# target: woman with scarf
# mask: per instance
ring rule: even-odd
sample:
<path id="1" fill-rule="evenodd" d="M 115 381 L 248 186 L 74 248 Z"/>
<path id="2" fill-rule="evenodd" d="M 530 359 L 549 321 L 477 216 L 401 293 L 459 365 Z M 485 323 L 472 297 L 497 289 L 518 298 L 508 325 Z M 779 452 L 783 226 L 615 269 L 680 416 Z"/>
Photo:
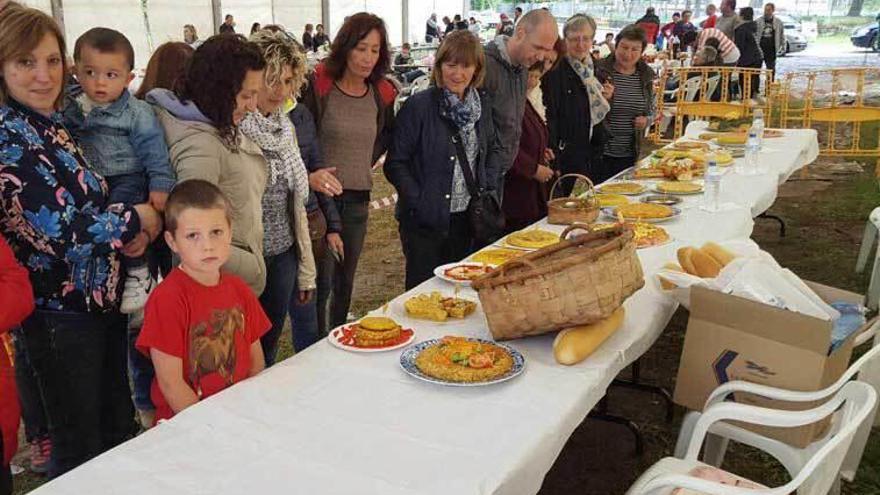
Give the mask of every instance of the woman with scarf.
<path id="1" fill-rule="evenodd" d="M 274 363 L 279 339 L 296 289 L 297 302 L 304 304 L 310 300 L 315 286 L 315 267 L 305 208 L 309 195 L 308 173 L 300 154 L 293 125 L 282 107 L 303 85 L 307 68 L 305 57 L 292 40 L 283 34 L 264 30 L 251 35 L 250 41 L 258 47 L 266 63 L 263 85 L 258 95 L 257 110 L 247 114 L 240 124 L 241 133 L 262 149 L 268 168 L 268 178 L 262 200 L 262 213 L 264 236 L 262 249 L 267 271 L 266 286 L 260 297 L 261 304 L 273 327 L 260 339 L 267 367 Z M 300 329 L 292 328 L 294 334 Z"/>
<path id="2" fill-rule="evenodd" d="M 596 30 L 596 21 L 587 15 L 577 14 L 567 20 L 563 28 L 563 37 L 567 53 L 558 65 L 544 76 L 541 86 L 549 131 L 549 145 L 555 155 L 560 174 L 576 173 L 587 176 L 596 183 L 605 179 L 599 171 L 599 164 L 606 137 L 605 127 L 601 125 L 610 108 L 609 102 L 615 89 L 610 82 L 603 85 L 596 79 L 590 54 Z M 560 185 L 560 193 L 569 194 L 575 181 L 569 180 Z"/>
<path id="3" fill-rule="evenodd" d="M 501 171 L 489 95 L 480 88 L 484 75 L 485 57 L 480 41 L 470 32 L 459 30 L 451 33 L 444 39 L 437 53 L 432 76 L 435 86 L 411 96 L 398 114 L 391 146 L 384 168 L 385 175 L 398 191 L 397 219 L 406 263 L 406 286 L 408 290 L 431 278 L 435 267 L 450 262 L 460 260 L 473 250 L 474 241 L 467 211 L 473 188 L 467 185 L 471 181 L 476 188 L 494 191 Z"/>

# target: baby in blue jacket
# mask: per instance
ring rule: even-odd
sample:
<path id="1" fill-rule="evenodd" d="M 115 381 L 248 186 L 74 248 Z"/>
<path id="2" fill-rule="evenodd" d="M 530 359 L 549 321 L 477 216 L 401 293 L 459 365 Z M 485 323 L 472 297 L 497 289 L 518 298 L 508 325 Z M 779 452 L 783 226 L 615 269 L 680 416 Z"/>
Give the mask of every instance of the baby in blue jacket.
<path id="1" fill-rule="evenodd" d="M 162 129 L 149 104 L 132 96 L 126 87 L 134 79 L 134 52 L 130 42 L 121 32 L 101 27 L 88 30 L 76 42 L 74 50 L 75 71 L 80 87 L 71 90 L 64 112 L 65 123 L 76 138 L 87 160 L 108 182 L 110 203 L 137 204 L 147 202 L 162 213 L 168 194 L 176 182 Z M 155 284 L 150 274 L 147 257 L 143 255 L 135 258 L 125 258 L 123 263 L 127 273 L 120 310 L 127 314 L 135 313 L 143 309 L 150 291 Z"/>

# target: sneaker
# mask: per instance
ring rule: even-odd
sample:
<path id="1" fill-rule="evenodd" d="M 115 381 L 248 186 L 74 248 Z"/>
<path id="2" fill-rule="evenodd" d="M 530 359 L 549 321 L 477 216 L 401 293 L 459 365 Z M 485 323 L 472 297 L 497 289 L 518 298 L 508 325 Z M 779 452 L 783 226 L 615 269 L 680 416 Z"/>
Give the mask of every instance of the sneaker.
<path id="1" fill-rule="evenodd" d="M 51 455 L 51 441 L 48 436 L 41 439 L 30 442 L 30 470 L 35 473 L 44 474 L 48 472 L 49 462 Z"/>
<path id="2" fill-rule="evenodd" d="M 150 410 L 138 409 L 137 412 L 138 420 L 143 430 L 145 431 L 155 426 L 156 422 L 156 410 Z"/>
<path id="3" fill-rule="evenodd" d="M 147 267 L 130 270 L 124 284 L 124 288 L 120 310 L 124 314 L 131 314 L 143 309 L 147 301 L 148 296 L 155 284 L 151 276 Z"/>

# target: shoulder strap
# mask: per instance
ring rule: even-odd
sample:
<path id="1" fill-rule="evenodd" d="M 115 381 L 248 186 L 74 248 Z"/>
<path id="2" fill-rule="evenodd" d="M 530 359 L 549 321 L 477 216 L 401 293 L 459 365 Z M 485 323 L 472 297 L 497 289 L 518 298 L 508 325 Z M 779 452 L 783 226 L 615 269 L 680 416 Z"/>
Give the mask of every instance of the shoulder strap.
<path id="1" fill-rule="evenodd" d="M 450 133 L 455 147 L 458 160 L 458 164 L 461 169 L 469 192 L 472 197 L 478 196 L 479 189 L 470 166 L 459 131 L 455 127 L 452 123 L 445 119 L 441 118 L 446 125 Z"/>
<path id="2" fill-rule="evenodd" d="M 472 197 L 477 197 L 480 191 L 477 183 L 470 166 L 459 131 L 452 122 L 442 117 L 439 118 L 447 128 L 453 141 L 456 151 L 456 155 L 469 192 Z M 435 101 L 435 104 L 439 105 L 440 97 L 441 94 L 439 88 L 431 87 L 432 97 Z M 479 159 L 476 159 L 475 168 L 478 167 Z"/>

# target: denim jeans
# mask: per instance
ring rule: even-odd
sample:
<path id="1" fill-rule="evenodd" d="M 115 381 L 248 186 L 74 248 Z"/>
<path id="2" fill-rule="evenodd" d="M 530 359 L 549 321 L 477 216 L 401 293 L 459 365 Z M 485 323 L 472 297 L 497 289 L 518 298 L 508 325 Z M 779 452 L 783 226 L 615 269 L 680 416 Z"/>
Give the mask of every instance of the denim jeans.
<path id="1" fill-rule="evenodd" d="M 24 337 L 20 328 L 12 331 L 15 353 L 15 375 L 21 409 L 22 421 L 25 428 L 25 437 L 27 442 L 38 441 L 48 436 L 48 426 L 42 399 L 40 395 L 37 379 L 30 361 L 24 341 Z"/>
<path id="2" fill-rule="evenodd" d="M 43 402 L 52 448 L 49 469 L 50 479 L 59 476 L 132 437 L 137 429 L 126 376 L 126 318 L 118 313 L 98 314 L 36 310 L 22 325 L 25 346 Z"/>
<path id="3" fill-rule="evenodd" d="M 266 286 L 260 298 L 261 305 L 272 325 L 269 331 L 261 337 L 261 341 L 266 367 L 273 365 L 275 361 L 279 339 L 282 332 L 285 320 L 288 314 L 296 285 L 298 270 L 298 259 L 296 247 L 294 246 L 281 254 L 265 257 L 266 268 L 267 272 Z"/>
<path id="4" fill-rule="evenodd" d="M 141 330 L 141 326 L 132 328 L 128 327 L 128 368 L 132 397 L 135 408 L 140 411 L 151 411 L 155 410 L 155 406 L 152 402 L 150 394 L 152 382 L 155 375 L 155 370 L 149 357 L 145 355 L 135 348 L 135 344 L 139 335 Z"/>
<path id="5" fill-rule="evenodd" d="M 291 321 L 292 335 L 292 342 L 295 352 L 301 352 L 324 337 L 319 332 L 317 306 L 317 294 L 313 294 L 312 298 L 306 304 L 300 304 L 297 298 L 299 291 L 297 287 L 293 294 L 289 312 Z"/>
<path id="6" fill-rule="evenodd" d="M 105 178 L 108 184 L 109 190 L 108 204 L 121 203 L 128 205 L 140 204 L 146 201 L 148 197 L 147 184 L 147 178 L 145 174 L 137 173 L 124 175 L 110 176 Z M 123 257 L 123 261 L 124 265 L 127 269 L 138 268 L 145 266 L 147 259 L 146 255 L 133 258 Z"/>

